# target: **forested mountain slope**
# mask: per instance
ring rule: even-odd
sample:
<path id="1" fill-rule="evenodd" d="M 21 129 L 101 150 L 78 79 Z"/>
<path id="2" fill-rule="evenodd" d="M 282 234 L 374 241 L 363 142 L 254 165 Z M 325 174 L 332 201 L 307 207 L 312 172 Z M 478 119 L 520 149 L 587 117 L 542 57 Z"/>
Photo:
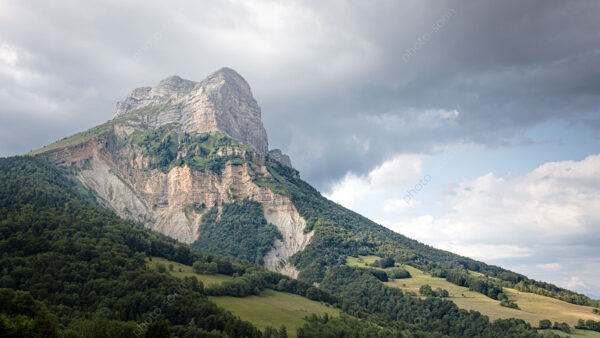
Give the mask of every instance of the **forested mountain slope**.
<path id="1" fill-rule="evenodd" d="M 213 336 L 258 337 L 262 333 L 251 325 L 216 307 L 206 296 L 247 296 L 267 288 L 294 293 L 339 307 L 353 316 L 344 315 L 340 318 L 312 317 L 298 331 L 299 336 L 307 337 L 317 333 L 328 333 L 323 336 L 428 336 L 436 332 L 454 336 L 476 333 L 486 336 L 505 336 L 507 332 L 522 336 L 536 336 L 526 323 L 516 320 L 491 322 L 477 313 L 460 310 L 452 303 L 438 298 L 423 300 L 384 286 L 369 270 L 350 268 L 332 268 L 322 283 L 324 288 L 340 296 L 336 297 L 315 287 L 263 269 L 243 261 L 225 259 L 200 252 L 119 218 L 95 205 L 79 184 L 65 176 L 66 172 L 38 159 L 27 157 L 0 159 L 0 246 L 2 273 L 0 280 L 2 302 L 0 328 L 8 336 L 70 336 L 123 337 L 151 332 L 184 336 Z M 229 283 L 206 287 L 191 276 L 181 279 L 146 268 L 146 256 L 160 257 L 187 265 L 195 264 L 201 269 L 215 269 L 218 273 L 234 276 Z"/>
<path id="2" fill-rule="evenodd" d="M 0 263 L 2 274 L 0 280 L 0 331 L 4 337 L 38 336 L 43 337 L 125 337 L 150 335 L 168 331 L 178 337 L 197 336 L 260 337 L 262 333 L 249 323 L 240 320 L 208 300 L 207 295 L 241 296 L 255 294 L 268 287 L 305 296 L 332 304 L 339 304 L 339 300 L 314 287 L 262 269 L 244 261 L 226 259 L 197 251 L 164 236 L 123 220 L 95 205 L 79 184 L 65 175 L 63 171 L 42 160 L 29 157 L 0 158 Z M 146 268 L 146 256 L 155 256 L 188 265 L 204 266 L 234 278 L 218 287 L 205 286 L 194 277 L 178 278 Z"/>

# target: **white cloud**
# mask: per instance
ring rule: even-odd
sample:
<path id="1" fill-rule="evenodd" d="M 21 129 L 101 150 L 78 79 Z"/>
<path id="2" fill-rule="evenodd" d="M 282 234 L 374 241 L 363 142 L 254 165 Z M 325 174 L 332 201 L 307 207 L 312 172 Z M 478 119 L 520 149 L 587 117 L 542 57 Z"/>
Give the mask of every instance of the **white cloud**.
<path id="1" fill-rule="evenodd" d="M 527 267 L 526 273 L 534 271 L 545 276 L 548 271 L 554 274 L 564 272 L 563 276 L 573 273 L 567 265 L 570 258 L 586 255 L 594 257 L 600 254 L 597 244 L 600 239 L 600 154 L 590 156 L 580 161 L 566 161 L 545 163 L 527 174 L 515 177 L 498 177 L 491 173 L 456 184 L 449 198 L 451 209 L 447 214 L 441 217 L 426 215 L 414 218 L 402 217 L 402 214 L 383 220 L 382 224 L 400 233 L 440 248 L 485 261 L 519 260 L 522 267 Z M 563 283 L 565 287 L 578 288 L 600 282 L 598 274 L 579 275 Z"/>
<path id="2" fill-rule="evenodd" d="M 585 283 L 582 281 L 580 277 L 577 276 L 573 276 L 569 278 L 569 279 L 562 283 L 561 287 L 562 286 L 569 289 L 577 289 L 575 288 L 585 287 Z"/>
<path id="3" fill-rule="evenodd" d="M 600 226 L 600 155 L 593 155 L 579 162 L 569 161 L 546 163 L 524 176 L 508 178 L 495 177 L 492 173 L 458 184 L 454 190 L 455 195 L 451 198 L 452 210 L 446 217 L 437 219 L 426 218 L 430 222 L 424 222 L 424 218 L 403 221 L 396 224 L 395 228 L 400 231 L 407 230 L 414 224 L 420 224 L 419 237 L 441 243 L 451 239 L 459 239 L 463 242 L 484 241 L 494 245 L 515 241 L 523 244 L 564 243 L 570 239 L 585 238 L 596 233 Z"/>
<path id="4" fill-rule="evenodd" d="M 516 245 L 506 244 L 473 244 L 451 243 L 445 243 L 439 248 L 453 252 L 458 252 L 467 257 L 484 257 L 488 260 L 492 260 L 521 257 L 528 257 L 533 254 L 534 250 L 530 248 Z"/>
<path id="5" fill-rule="evenodd" d="M 400 214 L 404 213 L 408 209 L 413 208 L 421 204 L 420 202 L 414 199 L 404 198 L 406 199 L 389 199 L 384 201 L 383 207 L 383 211 L 388 214 Z"/>
<path id="6" fill-rule="evenodd" d="M 557 271 L 563 268 L 563 265 L 559 263 L 555 262 L 556 263 L 552 263 L 540 264 L 536 265 L 536 267 L 542 270 L 547 271 Z"/>
<path id="7" fill-rule="evenodd" d="M 375 194 L 381 194 L 391 190 L 405 186 L 417 180 L 421 170 L 423 160 L 422 156 L 408 154 L 396 155 L 392 160 L 389 160 L 374 169 L 366 175 L 357 175 L 353 173 L 346 174 L 344 178 L 335 184 L 334 184 L 330 193 L 324 195 L 328 198 L 348 208 L 352 208 L 357 200 Z"/>
<path id="8" fill-rule="evenodd" d="M 9 66 L 14 66 L 16 63 L 18 59 L 18 54 L 15 48 L 11 46 L 6 43 L 1 43 L 0 46 L 0 62 L 1 62 Z"/>

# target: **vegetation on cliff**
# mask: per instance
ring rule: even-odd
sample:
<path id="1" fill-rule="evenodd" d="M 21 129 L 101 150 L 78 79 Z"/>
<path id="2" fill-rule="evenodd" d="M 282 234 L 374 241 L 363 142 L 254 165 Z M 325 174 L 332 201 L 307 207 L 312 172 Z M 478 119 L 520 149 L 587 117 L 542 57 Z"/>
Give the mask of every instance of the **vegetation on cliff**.
<path id="1" fill-rule="evenodd" d="M 136 131 L 130 136 L 131 144 L 142 148 L 143 155 L 151 158 L 149 169 L 159 169 L 166 173 L 173 167 L 187 165 L 192 168 L 200 171 L 209 170 L 219 174 L 227 163 L 240 165 L 251 159 L 252 150 L 242 143 L 225 136 L 218 132 L 214 132 L 198 134 L 180 133 L 175 132 L 170 124 L 159 128 L 142 131 Z"/>
<path id="2" fill-rule="evenodd" d="M 202 250 L 224 256 L 240 258 L 259 265 L 263 265 L 263 258 L 272 247 L 275 239 L 282 239 L 281 234 L 276 227 L 265 220 L 262 204 L 246 199 L 229 204 L 223 204 L 221 214 L 217 206 L 210 209 L 202 218 L 198 238 L 191 246 Z"/>

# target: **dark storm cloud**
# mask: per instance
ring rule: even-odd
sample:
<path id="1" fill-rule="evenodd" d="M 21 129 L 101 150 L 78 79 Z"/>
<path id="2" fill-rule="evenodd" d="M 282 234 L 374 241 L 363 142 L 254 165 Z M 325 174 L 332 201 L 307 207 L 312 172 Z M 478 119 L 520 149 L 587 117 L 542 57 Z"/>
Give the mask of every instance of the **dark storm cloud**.
<path id="1" fill-rule="evenodd" d="M 305 178 L 322 188 L 351 169 L 361 174 L 397 152 L 430 153 L 444 145 L 469 141 L 495 147 L 522 142 L 522 130 L 555 118 L 576 121 L 598 110 L 600 87 L 600 4 L 596 2 L 531 1 L 431 2 L 306 2 L 290 3 L 268 2 L 138 3 L 108 2 L 79 4 L 71 1 L 27 3 L 11 1 L 0 4 L 0 143 L 0 155 L 22 153 L 111 118 L 114 103 L 135 87 L 152 85 L 174 73 L 197 81 L 225 64 L 237 70 L 249 81 L 261 106 L 271 145 L 288 151 Z"/>

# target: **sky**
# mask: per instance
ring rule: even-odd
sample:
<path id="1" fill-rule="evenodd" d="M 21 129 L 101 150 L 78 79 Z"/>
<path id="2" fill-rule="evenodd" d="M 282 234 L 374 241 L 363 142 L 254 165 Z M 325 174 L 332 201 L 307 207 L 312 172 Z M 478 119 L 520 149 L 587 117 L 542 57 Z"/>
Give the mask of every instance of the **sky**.
<path id="1" fill-rule="evenodd" d="M 403 234 L 439 248 L 462 254 L 600 298 L 600 149 L 600 19 L 600 2 L 530 1 L 229 1 L 3 1 L 0 5 L 0 156 L 19 155 L 111 119 L 115 103 L 137 87 L 152 86 L 172 74 L 198 81 L 223 66 L 234 68 L 249 82 L 260 106 L 271 148 L 280 148 L 289 155 L 302 177 L 333 200 Z"/>

